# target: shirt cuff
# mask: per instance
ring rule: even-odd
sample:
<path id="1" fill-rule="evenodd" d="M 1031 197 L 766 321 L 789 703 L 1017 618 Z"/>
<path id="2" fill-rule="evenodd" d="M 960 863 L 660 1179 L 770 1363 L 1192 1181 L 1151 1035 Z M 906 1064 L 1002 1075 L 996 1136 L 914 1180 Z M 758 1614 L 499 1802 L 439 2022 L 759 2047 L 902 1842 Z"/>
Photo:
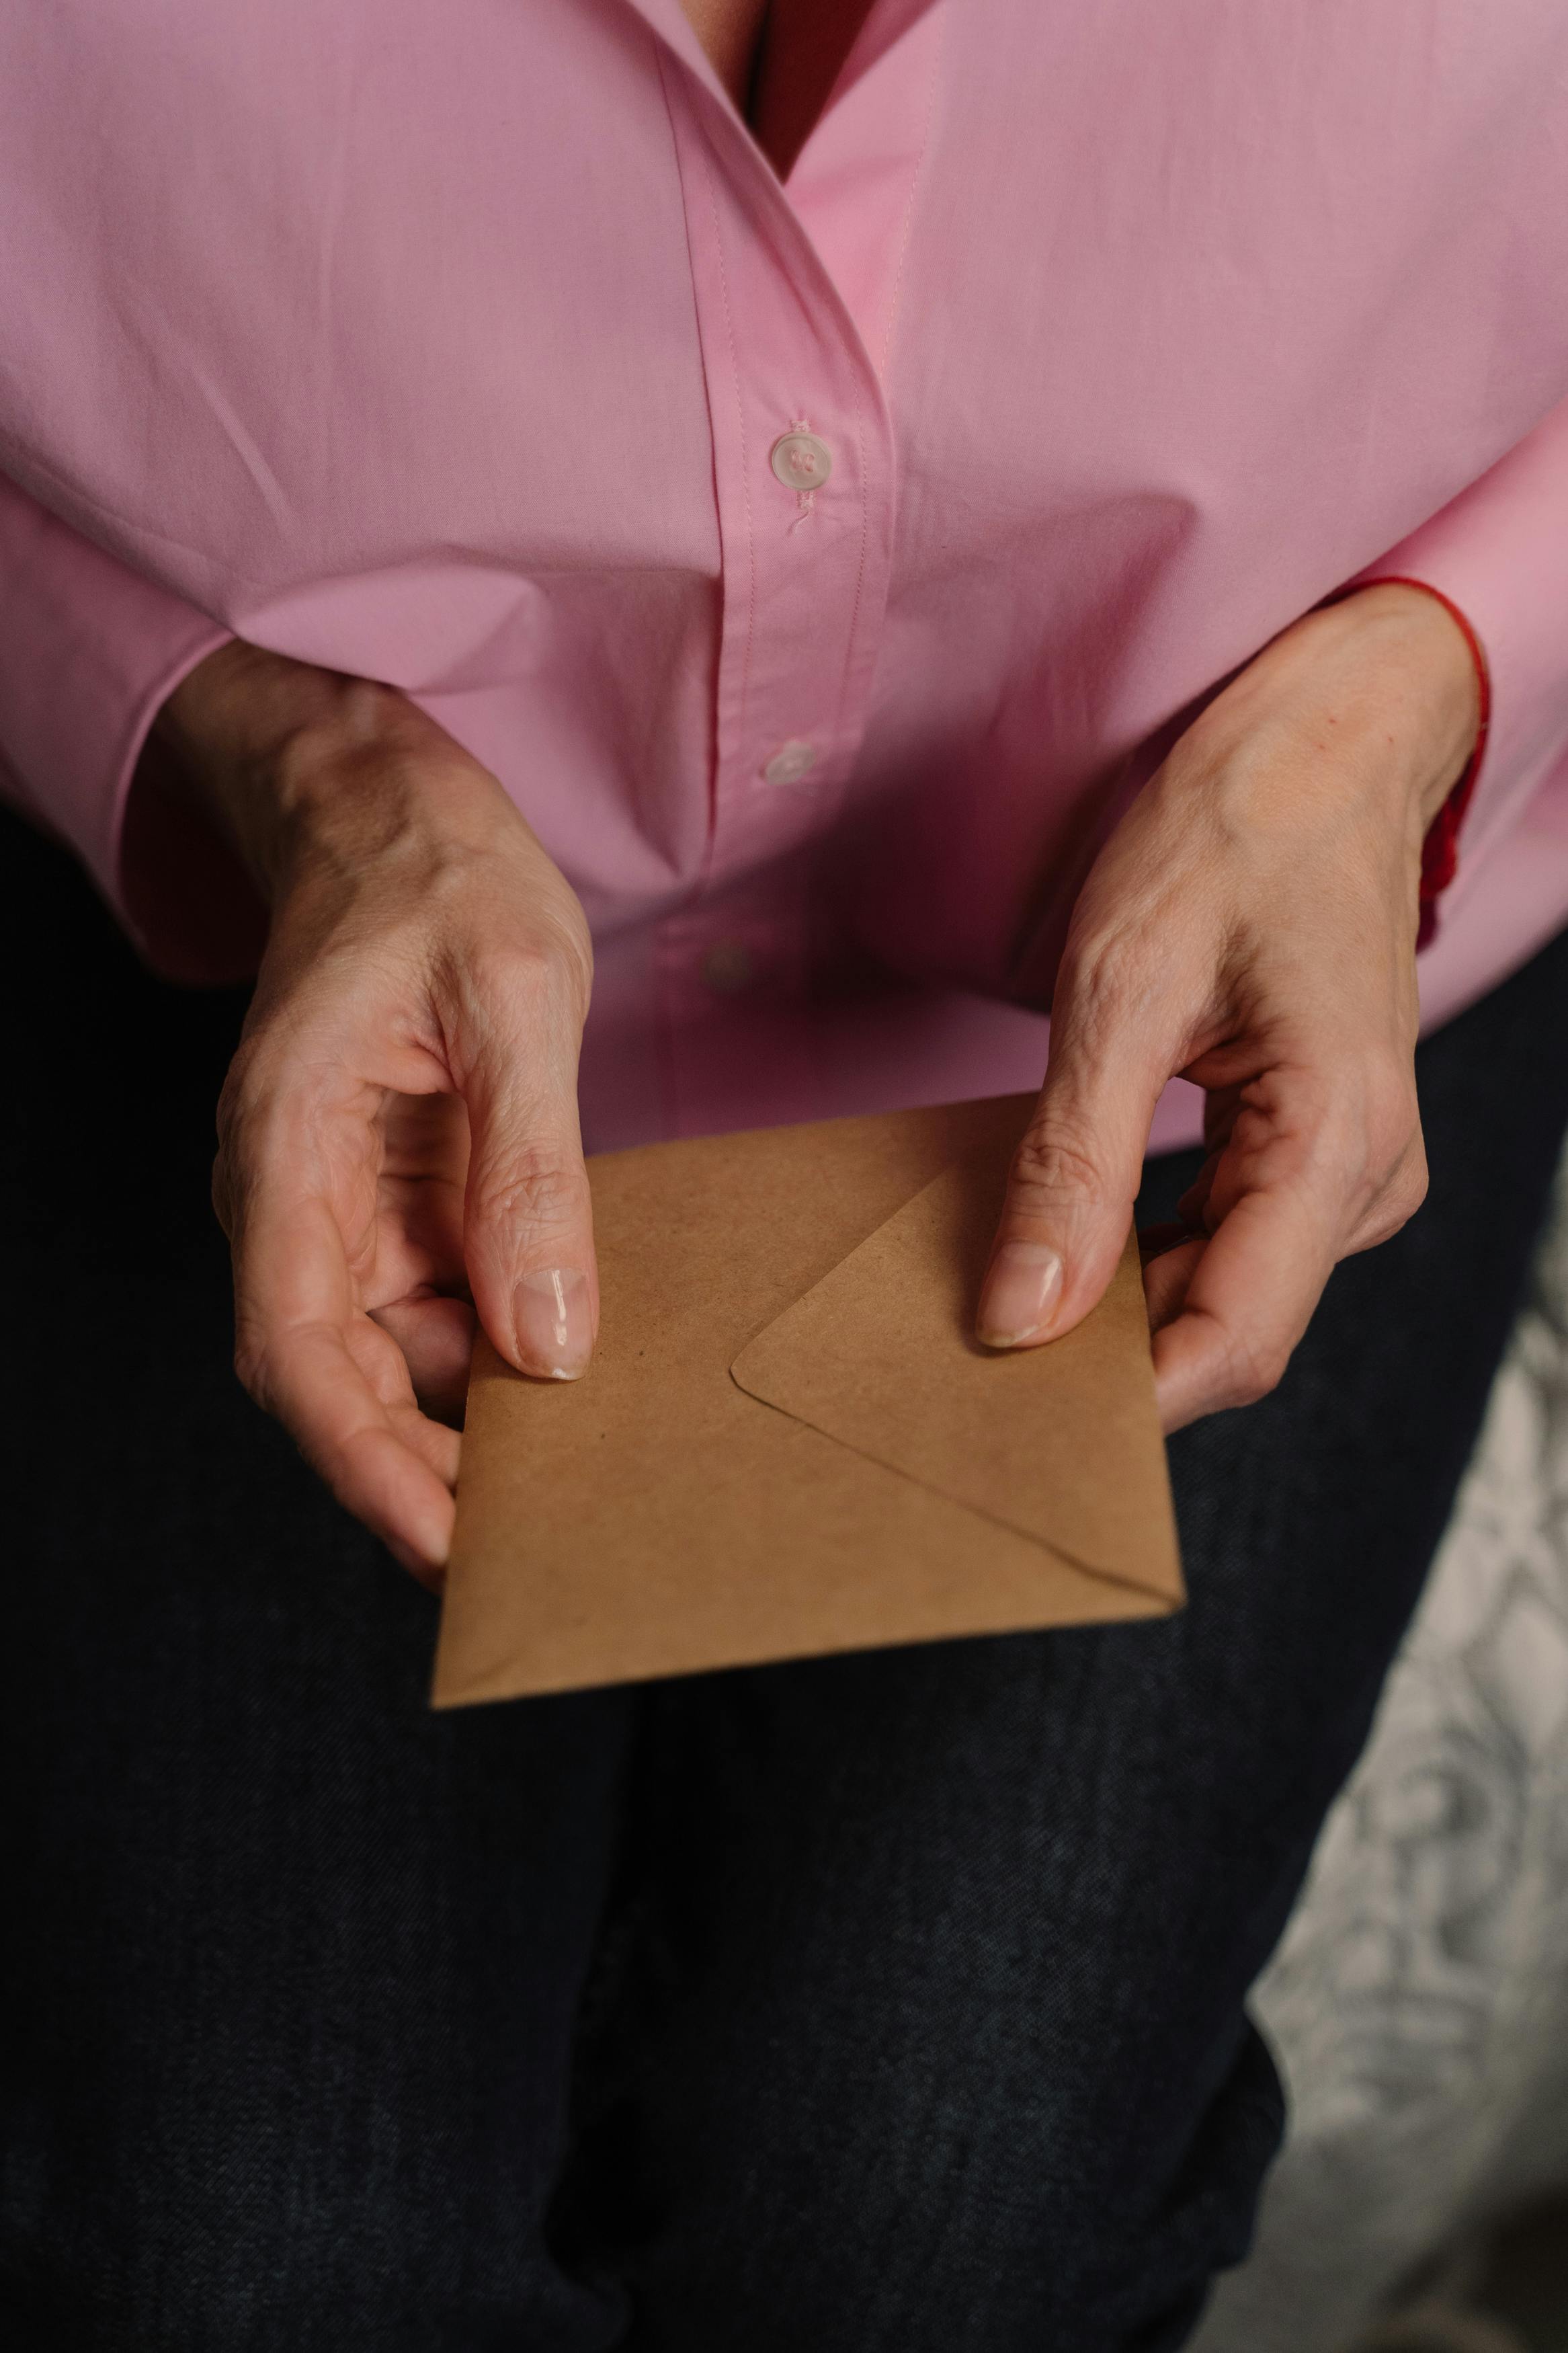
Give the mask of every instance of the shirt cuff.
<path id="1" fill-rule="evenodd" d="M 233 633 L 89 542 L 4 477 L 0 477 L 0 794 L 73 849 L 150 963 L 170 978 L 223 982 L 255 970 L 260 914 L 254 892 L 233 853 L 198 814 L 132 781 L 149 729 L 164 700 L 193 668 Z"/>
<path id="2" fill-rule="evenodd" d="M 1463 825 L 1467 871 L 1519 823 L 1531 797 L 1568 748 L 1568 643 L 1563 626 L 1568 608 L 1568 402 L 1564 402 L 1467 490 L 1350 582 L 1342 594 L 1382 582 L 1400 582 L 1438 596 L 1464 632 L 1478 666 L 1483 722 L 1471 761 L 1429 832 L 1422 865 L 1422 944 L 1434 936 L 1438 896 L 1459 876 L 1458 842 Z"/>

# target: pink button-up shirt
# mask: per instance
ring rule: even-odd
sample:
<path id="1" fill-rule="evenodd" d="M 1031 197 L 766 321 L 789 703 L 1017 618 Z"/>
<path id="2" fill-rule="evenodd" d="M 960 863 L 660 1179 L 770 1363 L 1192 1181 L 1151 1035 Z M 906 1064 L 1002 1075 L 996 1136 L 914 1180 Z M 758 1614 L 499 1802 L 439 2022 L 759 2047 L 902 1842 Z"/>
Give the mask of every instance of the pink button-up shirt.
<path id="1" fill-rule="evenodd" d="M 224 634 L 401 686 L 495 771 L 583 897 L 598 944 L 582 1088 L 590 1143 L 1033 1086 L 1061 930 L 1089 859 L 1187 710 L 1292 618 L 1366 570 L 1429 580 L 1470 616 L 1493 671 L 1492 733 L 1437 941 L 1422 959 L 1427 1018 L 1438 1021 L 1523 957 L 1568 915 L 1568 18 L 1561 0 L 877 0 L 817 126 L 782 186 L 712 72 L 675 0 L 14 0 L 0 45 L 0 743 L 13 797 L 72 840 L 157 963 L 192 977 L 232 970 L 244 930 L 219 853 L 198 832 L 127 862 L 121 819 L 140 741 L 160 698 Z M 1189 1132 L 1176 1090 L 1156 1140 Z"/>

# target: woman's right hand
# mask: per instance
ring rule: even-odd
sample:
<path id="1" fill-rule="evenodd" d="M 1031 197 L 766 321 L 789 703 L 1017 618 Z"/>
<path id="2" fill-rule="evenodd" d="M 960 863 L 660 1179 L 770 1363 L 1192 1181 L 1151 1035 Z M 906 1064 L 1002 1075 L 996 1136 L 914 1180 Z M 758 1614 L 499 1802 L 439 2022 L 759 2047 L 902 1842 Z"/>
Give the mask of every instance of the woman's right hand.
<path id="1" fill-rule="evenodd" d="M 597 1281 L 576 1105 L 577 1056 L 593 971 L 588 928 L 576 898 L 497 781 L 402 694 L 233 643 L 208 656 L 168 700 L 153 733 L 178 787 L 214 816 L 258 879 L 272 912 L 252 1008 L 220 1101 L 214 1200 L 233 1248 L 237 1372 L 253 1397 L 282 1421 L 335 1494 L 423 1581 L 437 1583 L 450 1539 L 461 1409 L 476 1316 L 500 1354 L 523 1372 L 569 1379 L 586 1369 L 598 1322 Z"/>

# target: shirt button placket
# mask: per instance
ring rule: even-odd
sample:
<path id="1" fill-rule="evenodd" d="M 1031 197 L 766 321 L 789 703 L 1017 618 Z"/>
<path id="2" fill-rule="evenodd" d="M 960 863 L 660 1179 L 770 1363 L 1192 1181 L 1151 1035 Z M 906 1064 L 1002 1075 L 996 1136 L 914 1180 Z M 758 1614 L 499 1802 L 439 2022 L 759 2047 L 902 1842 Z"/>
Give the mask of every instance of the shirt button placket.
<path id="1" fill-rule="evenodd" d="M 778 1050 L 784 1008 L 805 998 L 810 961 L 813 904 L 802 851 L 830 820 L 864 722 L 885 603 L 891 540 L 893 475 L 889 424 L 878 379 L 839 296 L 751 145 L 700 84 L 682 84 L 701 123 L 679 102 L 671 109 L 684 177 L 691 185 L 687 212 L 713 436 L 721 560 L 721 634 L 715 691 L 715 760 L 709 847 L 699 890 L 666 936 L 672 984 L 710 1052 L 743 1056 L 748 1038 Z"/>

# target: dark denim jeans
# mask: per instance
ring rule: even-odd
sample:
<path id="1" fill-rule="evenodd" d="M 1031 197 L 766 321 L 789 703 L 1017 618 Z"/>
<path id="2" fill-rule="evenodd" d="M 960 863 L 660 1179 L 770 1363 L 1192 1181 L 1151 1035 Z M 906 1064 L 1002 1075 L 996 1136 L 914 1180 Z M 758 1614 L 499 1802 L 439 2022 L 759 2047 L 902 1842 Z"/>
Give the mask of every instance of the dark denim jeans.
<path id="1" fill-rule="evenodd" d="M 1237 2261 L 1282 2117 L 1279 2084 L 1242 2003 L 1288 1913 L 1324 1810 L 1354 1758 L 1466 1461 L 1524 1274 L 1568 1112 L 1568 940 L 1422 1050 L 1432 1198 L 1396 1241 L 1341 1269 L 1278 1395 L 1185 1433 L 1172 1448 L 1192 1606 L 1167 1623 L 915 1649 L 433 1717 L 424 1708 L 433 1607 L 327 1499 L 231 1379 L 224 1250 L 205 1202 L 212 1102 L 238 1012 L 235 999 L 181 996 L 142 977 L 58 855 L 8 827 L 0 835 L 0 926 L 9 1064 L 5 1112 L 8 1661 L 0 2337 L 20 2353 L 1150 2353 L 1182 2343 L 1215 2268 Z M 1192 1164 L 1152 1165 L 1147 1214 L 1166 1214 Z"/>

